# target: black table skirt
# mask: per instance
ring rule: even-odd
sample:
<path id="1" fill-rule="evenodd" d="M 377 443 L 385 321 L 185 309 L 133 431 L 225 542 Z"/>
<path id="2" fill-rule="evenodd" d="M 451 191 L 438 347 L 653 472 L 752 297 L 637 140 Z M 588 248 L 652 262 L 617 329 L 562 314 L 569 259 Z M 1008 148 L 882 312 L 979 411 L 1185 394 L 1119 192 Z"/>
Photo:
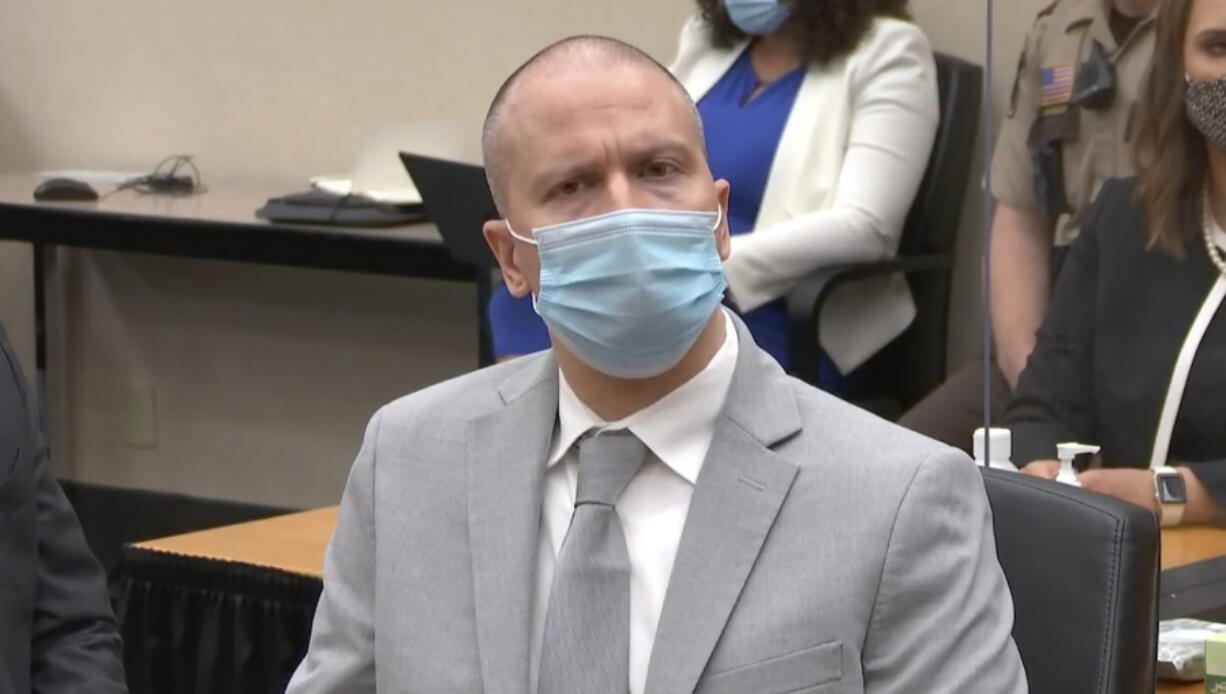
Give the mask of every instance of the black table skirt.
<path id="1" fill-rule="evenodd" d="M 292 672 L 305 653 L 316 603 L 322 586 L 320 579 L 252 565 L 164 553 L 125 546 L 122 560 L 112 579 L 112 596 L 123 636 L 128 683 L 132 694 L 267 694 L 283 692 Z"/>

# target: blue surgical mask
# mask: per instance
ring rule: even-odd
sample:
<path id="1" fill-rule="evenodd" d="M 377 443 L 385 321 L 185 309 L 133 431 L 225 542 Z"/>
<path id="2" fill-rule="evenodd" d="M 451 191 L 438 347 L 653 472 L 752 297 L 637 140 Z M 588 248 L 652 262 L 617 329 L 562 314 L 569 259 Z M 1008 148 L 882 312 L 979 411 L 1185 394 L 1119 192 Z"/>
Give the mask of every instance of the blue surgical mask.
<path id="1" fill-rule="evenodd" d="M 784 5 L 778 0 L 724 0 L 724 4 L 731 21 L 744 33 L 755 36 L 762 36 L 770 34 L 779 29 L 789 17 L 791 13 L 791 4 Z"/>
<path id="2" fill-rule="evenodd" d="M 643 209 L 627 209 L 534 230 L 534 239 L 518 235 L 506 222 L 513 237 L 537 246 L 540 263 L 540 288 L 533 305 L 555 338 L 584 363 L 605 374 L 620 378 L 646 378 L 661 374 L 676 365 L 692 347 L 721 300 L 726 284 L 713 233 L 720 223 L 720 213 Z"/>

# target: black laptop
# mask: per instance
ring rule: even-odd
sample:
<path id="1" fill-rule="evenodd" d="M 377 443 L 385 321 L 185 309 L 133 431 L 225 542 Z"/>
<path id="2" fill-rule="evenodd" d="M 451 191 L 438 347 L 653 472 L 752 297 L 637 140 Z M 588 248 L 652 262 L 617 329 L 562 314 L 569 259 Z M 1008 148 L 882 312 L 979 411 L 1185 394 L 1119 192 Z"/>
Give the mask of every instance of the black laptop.
<path id="1" fill-rule="evenodd" d="M 483 269 L 491 269 L 494 264 L 494 259 L 481 233 L 483 222 L 499 217 L 488 187 L 483 167 L 401 151 L 400 157 L 422 198 L 426 213 L 438 229 L 448 251 L 457 261 Z"/>

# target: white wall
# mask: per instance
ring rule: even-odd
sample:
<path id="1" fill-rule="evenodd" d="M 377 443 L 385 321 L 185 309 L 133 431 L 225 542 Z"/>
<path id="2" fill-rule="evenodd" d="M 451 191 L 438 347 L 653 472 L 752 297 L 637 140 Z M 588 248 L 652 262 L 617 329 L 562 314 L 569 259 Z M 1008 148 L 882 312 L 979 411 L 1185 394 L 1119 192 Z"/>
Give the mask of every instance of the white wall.
<path id="1" fill-rule="evenodd" d="M 446 2 L 371 0 L 363 2 L 129 0 L 110 4 L 84 0 L 0 0 L 0 171 L 72 167 L 144 169 L 171 152 L 193 152 L 207 177 L 280 181 L 295 188 L 310 175 L 347 170 L 362 132 L 395 121 L 442 121 L 471 134 L 468 155 L 476 155 L 479 123 L 492 91 L 511 68 L 551 40 L 573 33 L 600 32 L 630 40 L 666 62 L 673 52 L 677 29 L 692 5 L 684 0 L 473 0 Z M 444 283 L 126 254 L 72 251 L 65 253 L 67 444 L 57 455 L 58 472 L 77 479 L 276 504 L 309 506 L 335 503 L 367 417 L 384 400 L 467 369 L 473 364 L 472 288 Z M 917 0 L 915 11 L 937 48 L 983 62 L 985 8 L 980 0 Z M 33 365 L 30 252 L 24 244 L 0 244 L 0 314 L 28 367 Z M 961 242 L 953 353 L 959 360 L 978 340 L 979 197 L 972 194 Z M 156 390 L 157 446 L 148 450 L 127 445 L 125 415 L 129 388 L 151 382 Z M 1018 0 L 996 10 L 1023 18 L 997 24 L 1018 34 L 994 73 L 997 97 L 1008 87 L 1020 34 L 1043 0 Z"/>

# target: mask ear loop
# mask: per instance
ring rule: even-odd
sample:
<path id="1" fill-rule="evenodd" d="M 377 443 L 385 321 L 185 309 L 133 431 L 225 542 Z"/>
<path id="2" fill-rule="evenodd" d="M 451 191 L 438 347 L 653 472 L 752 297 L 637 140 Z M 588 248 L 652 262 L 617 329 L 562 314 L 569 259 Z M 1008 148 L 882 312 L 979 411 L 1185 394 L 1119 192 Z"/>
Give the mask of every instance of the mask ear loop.
<path id="1" fill-rule="evenodd" d="M 509 219 L 503 219 L 504 222 L 510 235 L 515 239 L 534 246 L 538 246 L 539 242 L 532 238 L 522 236 L 515 232 Z"/>
<path id="2" fill-rule="evenodd" d="M 515 239 L 533 246 L 539 246 L 539 242 L 534 239 L 521 236 L 514 231 L 509 219 L 503 219 L 504 222 L 510 235 Z M 540 313 L 538 307 L 538 298 L 536 293 L 530 292 L 529 294 L 531 301 L 533 310 L 539 317 Z"/>

